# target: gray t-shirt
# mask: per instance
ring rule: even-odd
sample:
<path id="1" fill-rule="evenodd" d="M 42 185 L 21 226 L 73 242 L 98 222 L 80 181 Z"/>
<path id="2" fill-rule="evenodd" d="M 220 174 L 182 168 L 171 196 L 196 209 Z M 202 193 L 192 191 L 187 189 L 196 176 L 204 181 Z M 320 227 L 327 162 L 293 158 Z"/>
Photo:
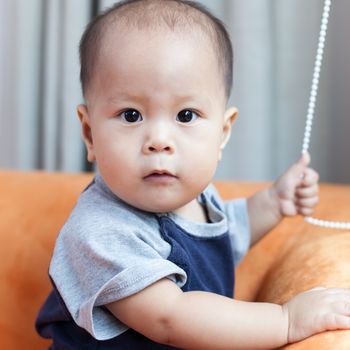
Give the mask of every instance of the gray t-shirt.
<path id="1" fill-rule="evenodd" d="M 103 305 L 134 294 L 162 278 L 169 278 L 181 287 L 186 283 L 186 274 L 184 270 L 167 259 L 170 253 L 171 247 L 161 236 L 156 214 L 143 211 L 129 205 L 118 198 L 107 186 L 99 174 L 94 181 L 80 196 L 74 209 L 58 236 L 50 266 L 49 273 L 75 322 L 97 339 L 102 340 L 113 338 L 129 328 L 113 316 Z M 248 250 L 250 241 L 249 226 L 245 199 L 222 202 L 213 185 L 209 185 L 202 194 L 205 198 L 206 208 L 210 223 L 195 222 L 172 213 L 161 214 L 169 217 L 191 235 L 202 237 L 215 237 L 229 231 L 235 265 L 239 262 Z"/>

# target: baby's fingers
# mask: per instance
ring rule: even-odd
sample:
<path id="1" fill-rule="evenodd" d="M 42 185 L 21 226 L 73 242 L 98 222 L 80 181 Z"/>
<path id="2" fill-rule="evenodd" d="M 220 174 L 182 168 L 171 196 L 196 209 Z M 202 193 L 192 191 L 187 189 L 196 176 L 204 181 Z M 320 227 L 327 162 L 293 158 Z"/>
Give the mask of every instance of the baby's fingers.
<path id="1" fill-rule="evenodd" d="M 325 291 L 327 297 L 323 301 L 328 303 L 328 311 L 327 315 L 324 320 L 326 329 L 339 329 L 350 328 L 350 293 L 349 289 L 341 288 L 332 288 Z"/>
<path id="2" fill-rule="evenodd" d="M 309 198 L 298 199 L 297 202 L 297 206 L 301 208 L 311 208 L 315 207 L 318 203 L 319 202 L 319 198 L 316 196 Z"/>
<path id="3" fill-rule="evenodd" d="M 297 200 L 296 206 L 298 214 L 305 216 L 309 216 L 313 214 L 315 206 L 318 204 L 319 200 L 319 199 L 317 196 L 309 198 Z"/>
<path id="4" fill-rule="evenodd" d="M 297 295 L 285 304 L 288 310 L 289 318 L 289 329 L 288 338 L 290 342 L 298 341 L 314 334 L 328 330 L 345 329 L 350 329 L 350 289 L 342 288 L 326 288 L 318 287 Z"/>
<path id="5" fill-rule="evenodd" d="M 311 186 L 319 182 L 319 175 L 315 170 L 311 168 L 307 168 L 304 172 L 303 177 L 301 184 L 302 187 L 306 187 Z"/>
<path id="6" fill-rule="evenodd" d="M 301 187 L 297 188 L 296 193 L 297 197 L 302 198 L 307 198 L 312 197 L 318 195 L 319 191 L 319 187 L 318 184 L 316 184 L 306 187 Z"/>
<path id="7" fill-rule="evenodd" d="M 338 297 L 341 296 L 347 298 L 349 298 L 349 303 L 350 301 L 350 288 L 326 288 L 322 286 L 319 286 L 314 288 L 309 290 L 309 291 L 318 290 L 326 290 L 327 294 L 332 295 L 338 295 Z"/>
<path id="8" fill-rule="evenodd" d="M 350 317 L 348 316 L 337 314 L 329 314 L 326 318 L 326 322 L 325 329 L 328 330 L 347 329 L 349 329 L 350 327 Z"/>

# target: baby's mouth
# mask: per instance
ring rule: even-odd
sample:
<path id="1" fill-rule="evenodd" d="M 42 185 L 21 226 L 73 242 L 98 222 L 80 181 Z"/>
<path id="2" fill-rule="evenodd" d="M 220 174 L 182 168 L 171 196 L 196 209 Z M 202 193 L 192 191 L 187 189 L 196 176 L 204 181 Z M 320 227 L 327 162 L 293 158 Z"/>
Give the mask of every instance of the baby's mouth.
<path id="1" fill-rule="evenodd" d="M 177 176 L 166 170 L 153 170 L 155 171 L 151 171 L 150 173 L 143 177 L 143 179 L 150 182 L 161 183 L 167 183 L 175 180 L 176 178 L 177 180 Z"/>

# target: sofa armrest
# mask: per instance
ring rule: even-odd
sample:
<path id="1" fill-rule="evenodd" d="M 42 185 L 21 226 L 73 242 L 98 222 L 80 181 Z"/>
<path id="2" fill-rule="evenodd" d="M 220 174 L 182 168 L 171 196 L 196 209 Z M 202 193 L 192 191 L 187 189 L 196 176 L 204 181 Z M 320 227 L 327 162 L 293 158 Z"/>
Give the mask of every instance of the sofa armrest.
<path id="1" fill-rule="evenodd" d="M 301 216 L 284 220 L 276 229 L 271 232 L 260 242 L 254 246 L 238 268 L 237 279 L 237 297 L 242 299 L 277 303 L 282 304 L 300 292 L 319 286 L 330 287 L 350 288 L 350 230 L 337 230 L 310 225 Z M 320 191 L 321 201 L 316 209 L 315 217 L 339 221 L 350 221 L 350 186 L 344 185 L 321 184 Z M 350 330 L 325 332 L 311 337 L 300 342 L 286 346 L 283 349 L 298 350 L 314 349 L 321 350 L 327 350 L 331 349 L 344 350 L 350 349 Z"/>
<path id="2" fill-rule="evenodd" d="M 35 318 L 51 287 L 48 277 L 48 266 L 56 236 L 59 229 L 68 216 L 80 191 L 89 183 L 92 175 L 34 172 L 8 171 L 0 171 L 0 255 L 1 259 L 0 270 L 1 287 L 0 292 L 0 349 L 13 350 L 21 349 L 32 350 L 48 349 L 48 342 L 42 339 L 35 333 L 34 326 Z"/>

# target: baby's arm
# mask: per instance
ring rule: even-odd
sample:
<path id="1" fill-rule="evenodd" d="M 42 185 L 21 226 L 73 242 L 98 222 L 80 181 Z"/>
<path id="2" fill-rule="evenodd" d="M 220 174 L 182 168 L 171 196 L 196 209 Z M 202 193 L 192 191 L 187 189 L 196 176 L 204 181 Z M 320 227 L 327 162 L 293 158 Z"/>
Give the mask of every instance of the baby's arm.
<path id="1" fill-rule="evenodd" d="M 249 219 L 251 231 L 251 244 L 255 243 L 263 236 L 272 229 L 286 216 L 293 216 L 298 214 L 305 215 L 311 215 L 315 206 L 318 202 L 318 174 L 312 169 L 308 167 L 311 158 L 307 152 L 279 178 L 270 187 L 255 194 L 249 198 L 247 202 Z"/>
<path id="2" fill-rule="evenodd" d="M 136 294 L 108 305 L 108 309 L 120 320 L 140 333 L 156 342 L 186 349 L 216 350 L 227 349 L 266 349 L 281 346 L 289 342 L 294 342 L 325 330 L 350 328 L 349 314 L 350 310 L 350 291 L 343 289 L 321 289 L 313 290 L 300 294 L 282 306 L 268 303 L 254 303 L 239 301 L 211 293 L 198 291 L 182 292 L 178 286 L 168 279 L 163 279 Z"/>
<path id="3" fill-rule="evenodd" d="M 156 342 L 186 349 L 216 350 L 225 349 L 263 349 L 277 347 L 287 342 L 288 322 L 288 315 L 282 307 L 278 305 L 261 303 L 251 303 L 235 300 L 212 293 L 196 291 L 184 292 L 173 282 L 167 279 L 163 279 L 140 292 L 125 299 L 109 304 L 108 308 L 117 318 L 135 330 Z"/>

